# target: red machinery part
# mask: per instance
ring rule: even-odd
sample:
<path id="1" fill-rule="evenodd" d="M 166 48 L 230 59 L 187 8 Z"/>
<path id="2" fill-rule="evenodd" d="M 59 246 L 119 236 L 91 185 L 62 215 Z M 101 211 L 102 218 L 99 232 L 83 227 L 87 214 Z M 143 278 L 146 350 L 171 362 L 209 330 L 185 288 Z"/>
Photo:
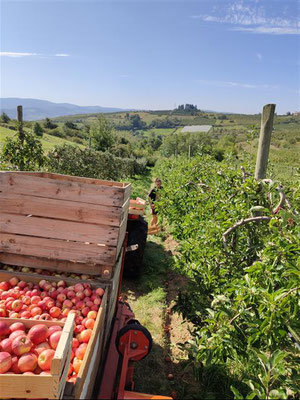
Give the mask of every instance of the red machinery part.
<path id="1" fill-rule="evenodd" d="M 120 301 L 118 307 L 110 343 L 107 357 L 104 368 L 100 390 L 98 394 L 98 399 L 142 399 L 173 399 L 170 397 L 133 392 L 134 386 L 133 376 L 134 368 L 134 362 L 138 361 L 147 356 L 151 349 L 152 343 L 152 339 L 150 333 L 135 320 L 132 312 L 128 304 Z"/>

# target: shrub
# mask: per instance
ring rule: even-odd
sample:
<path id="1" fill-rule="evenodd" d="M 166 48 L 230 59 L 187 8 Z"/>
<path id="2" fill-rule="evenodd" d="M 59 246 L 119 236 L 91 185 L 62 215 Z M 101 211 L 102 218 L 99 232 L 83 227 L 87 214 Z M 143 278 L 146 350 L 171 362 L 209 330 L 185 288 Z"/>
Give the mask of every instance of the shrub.
<path id="1" fill-rule="evenodd" d="M 133 159 L 116 157 L 108 152 L 100 152 L 87 148 L 81 149 L 75 146 L 65 144 L 61 146 L 57 146 L 51 151 L 48 154 L 47 166 L 50 171 L 65 174 L 74 175 L 99 179 L 120 180 L 135 175 L 135 165 L 136 161 Z"/>

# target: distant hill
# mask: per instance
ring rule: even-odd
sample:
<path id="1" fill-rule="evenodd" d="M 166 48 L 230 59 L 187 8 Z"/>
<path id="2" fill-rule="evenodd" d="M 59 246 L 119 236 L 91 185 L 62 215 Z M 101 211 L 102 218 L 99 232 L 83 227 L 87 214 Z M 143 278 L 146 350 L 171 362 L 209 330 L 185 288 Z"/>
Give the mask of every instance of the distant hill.
<path id="1" fill-rule="evenodd" d="M 109 113 L 113 112 L 130 111 L 125 109 L 96 106 L 80 106 L 68 103 L 55 103 L 43 100 L 26 98 L 0 98 L 0 115 L 3 111 L 11 118 L 16 118 L 16 109 L 18 105 L 23 105 L 23 118 L 28 121 L 42 119 L 48 117 L 57 117 L 69 115 L 96 113 Z"/>

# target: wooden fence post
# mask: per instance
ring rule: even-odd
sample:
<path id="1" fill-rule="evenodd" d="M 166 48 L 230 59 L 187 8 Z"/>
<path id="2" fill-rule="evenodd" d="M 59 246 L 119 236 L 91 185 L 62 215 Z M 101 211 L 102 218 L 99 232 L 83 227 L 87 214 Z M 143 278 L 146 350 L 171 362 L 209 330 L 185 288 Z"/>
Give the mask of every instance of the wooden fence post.
<path id="1" fill-rule="evenodd" d="M 17 106 L 17 112 L 18 126 L 19 138 L 21 142 L 22 147 L 23 149 L 24 140 L 23 121 L 23 112 L 22 105 L 18 105 L 20 106 Z M 19 167 L 22 172 L 24 169 L 25 164 L 23 159 L 21 159 Z"/>
<path id="2" fill-rule="evenodd" d="M 269 152 L 271 137 L 273 126 L 273 121 L 275 109 L 276 104 L 268 104 L 263 107 L 263 110 L 261 120 L 261 127 L 257 154 L 255 174 L 255 179 L 264 179 L 266 176 Z"/>

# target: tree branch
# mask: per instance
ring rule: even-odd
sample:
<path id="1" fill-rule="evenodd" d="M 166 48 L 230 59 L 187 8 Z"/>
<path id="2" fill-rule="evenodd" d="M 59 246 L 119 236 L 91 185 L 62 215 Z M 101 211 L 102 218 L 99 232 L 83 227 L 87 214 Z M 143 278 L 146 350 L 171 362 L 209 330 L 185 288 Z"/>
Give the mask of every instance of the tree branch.
<path id="1" fill-rule="evenodd" d="M 227 247 L 227 237 L 228 235 L 239 227 L 246 224 L 253 222 L 259 222 L 264 221 L 269 222 L 271 219 L 271 217 L 265 216 L 256 216 L 258 217 L 253 217 L 245 219 L 243 219 L 239 221 L 225 232 L 223 233 L 222 238 L 225 250 Z"/>

